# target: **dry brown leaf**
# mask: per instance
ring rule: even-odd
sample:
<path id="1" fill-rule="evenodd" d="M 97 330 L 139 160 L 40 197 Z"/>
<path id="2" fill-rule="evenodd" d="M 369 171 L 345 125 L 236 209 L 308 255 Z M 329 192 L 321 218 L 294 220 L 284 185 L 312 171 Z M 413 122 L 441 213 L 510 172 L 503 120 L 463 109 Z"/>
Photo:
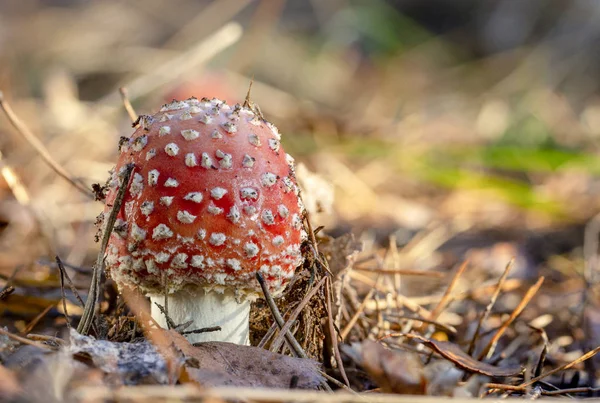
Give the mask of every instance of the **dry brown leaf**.
<path id="1" fill-rule="evenodd" d="M 14 372 L 1 365 L 0 366 L 0 401 L 8 400 L 20 394 L 22 390 L 20 385 Z"/>
<path id="2" fill-rule="evenodd" d="M 467 354 L 457 345 L 451 342 L 431 340 L 418 335 L 410 334 L 405 335 L 422 343 L 456 365 L 458 367 L 469 372 L 476 373 L 492 377 L 509 377 L 518 375 L 524 370 L 520 367 L 511 367 L 501 368 L 476 360 Z"/>
<path id="3" fill-rule="evenodd" d="M 193 346 L 181 335 L 174 331 L 168 332 L 174 344 L 183 354 L 186 358 L 187 365 L 185 369 L 184 379 L 195 382 L 203 386 L 225 386 L 248 387 L 289 388 L 291 384 L 300 389 L 316 389 L 324 380 L 318 371 L 319 364 L 314 360 L 289 357 L 251 346 L 244 346 L 221 342 L 208 342 Z"/>
<path id="4" fill-rule="evenodd" d="M 370 340 L 365 340 L 361 346 L 362 355 L 361 358 L 364 369 L 372 376 L 375 381 L 384 392 L 389 393 L 424 395 L 426 388 L 426 382 L 421 361 L 416 354 L 400 351 L 393 351 L 385 348 L 382 344 L 374 342 Z"/>

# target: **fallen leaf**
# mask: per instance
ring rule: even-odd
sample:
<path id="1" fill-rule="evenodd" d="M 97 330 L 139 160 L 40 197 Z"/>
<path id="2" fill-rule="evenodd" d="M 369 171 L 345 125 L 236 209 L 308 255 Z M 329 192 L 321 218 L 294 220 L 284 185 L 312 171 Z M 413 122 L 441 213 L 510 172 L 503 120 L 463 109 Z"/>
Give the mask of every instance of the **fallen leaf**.
<path id="1" fill-rule="evenodd" d="M 222 342 L 207 342 L 193 346 L 182 336 L 174 331 L 167 331 L 174 344 L 183 354 L 188 364 L 185 369 L 187 381 L 193 381 L 203 386 L 225 386 L 248 387 L 282 388 L 287 389 L 293 384 L 299 389 L 316 389 L 324 380 L 318 371 L 319 365 L 316 361 L 309 359 L 294 358 L 274 353 L 257 347 L 245 346 Z"/>
<path id="2" fill-rule="evenodd" d="M 406 334 L 405 336 L 416 340 L 422 343 L 429 348 L 435 351 L 458 367 L 466 371 L 480 374 L 492 377 L 509 377 L 521 374 L 523 370 L 521 367 L 511 367 L 501 368 L 476 360 L 467 354 L 457 345 L 451 342 L 431 340 L 421 336 L 413 334 Z"/>
<path id="3" fill-rule="evenodd" d="M 88 356 L 94 366 L 109 375 L 112 383 L 121 383 L 127 385 L 150 384 L 168 384 L 170 379 L 167 363 L 163 357 L 151 343 L 147 342 L 134 343 L 116 342 L 101 340 L 79 334 L 75 330 L 71 330 L 71 341 L 68 351 L 83 361 Z M 180 358 L 179 365 L 183 365 L 183 358 Z"/>
<path id="4" fill-rule="evenodd" d="M 375 381 L 384 392 L 389 393 L 424 395 L 426 388 L 426 380 L 424 375 L 423 366 L 419 357 L 415 354 L 402 351 L 393 351 L 386 348 L 381 344 L 366 339 L 361 345 L 361 363 L 365 370 L 372 376 Z"/>

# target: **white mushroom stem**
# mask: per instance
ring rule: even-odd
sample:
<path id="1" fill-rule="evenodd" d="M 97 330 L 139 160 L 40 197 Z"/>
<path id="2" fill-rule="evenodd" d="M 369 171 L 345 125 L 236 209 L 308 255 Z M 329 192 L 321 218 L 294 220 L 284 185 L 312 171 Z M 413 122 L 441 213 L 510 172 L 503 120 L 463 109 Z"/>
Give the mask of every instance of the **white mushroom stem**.
<path id="1" fill-rule="evenodd" d="M 246 298 L 238 303 L 232 291 L 227 290 L 223 293 L 201 290 L 194 292 L 182 290 L 168 296 L 168 314 L 176 326 L 190 321 L 194 321 L 185 331 L 207 328 L 217 326 L 221 327 L 220 331 L 209 332 L 185 335 L 190 343 L 213 341 L 220 341 L 229 342 L 241 345 L 249 345 L 249 321 L 250 301 Z M 161 327 L 167 329 L 167 319 L 155 303 L 165 306 L 165 295 L 151 295 L 151 315 Z"/>

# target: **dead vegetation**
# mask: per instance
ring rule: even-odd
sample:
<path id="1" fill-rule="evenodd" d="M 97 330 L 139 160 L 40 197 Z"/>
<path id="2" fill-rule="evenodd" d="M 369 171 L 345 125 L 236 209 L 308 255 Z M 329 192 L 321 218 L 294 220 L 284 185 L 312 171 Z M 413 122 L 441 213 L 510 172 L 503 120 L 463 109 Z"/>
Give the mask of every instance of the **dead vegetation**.
<path id="1" fill-rule="evenodd" d="M 386 2 L 374 1 L 370 8 L 344 2 L 228 1 L 177 0 L 177 7 L 166 9 L 161 1 L 71 3 L 67 6 L 1 7 L 0 54 L 0 252 L 0 399 L 11 401 L 140 401 L 170 399 L 176 401 L 404 401 L 449 396 L 457 400 L 485 397 L 542 399 L 598 397 L 600 302 L 598 295 L 598 171 L 596 141 L 600 126 L 597 95 L 568 94 L 557 83 L 540 79 L 540 70 L 547 69 L 552 40 L 533 48 L 527 45 L 481 57 L 466 57 L 450 36 L 436 36 L 407 20 Z M 118 295 L 112 282 L 102 279 L 94 223 L 103 205 L 94 199 L 114 162 L 120 136 L 131 133 L 131 121 L 174 97 L 209 96 L 242 103 L 252 78 L 251 102 L 280 127 L 287 150 L 303 165 L 297 170 L 310 216 L 304 222 L 312 237 L 302 246 L 306 261 L 283 296 L 270 305 L 261 299 L 251 307 L 251 348 L 210 343 L 193 347 L 181 335 L 186 328 L 158 329 L 149 316 L 149 303 L 135 292 Z M 399 32 L 374 35 L 387 18 L 393 19 Z M 577 56 L 564 60 L 564 72 L 576 64 Z M 339 39 L 358 31 L 354 42 Z"/>

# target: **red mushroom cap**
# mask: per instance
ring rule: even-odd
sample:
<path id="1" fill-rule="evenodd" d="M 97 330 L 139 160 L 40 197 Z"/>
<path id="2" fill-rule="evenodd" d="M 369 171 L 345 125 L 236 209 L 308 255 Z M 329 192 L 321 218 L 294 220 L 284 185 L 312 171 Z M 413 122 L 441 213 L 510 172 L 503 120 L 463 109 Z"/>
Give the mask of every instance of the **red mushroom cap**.
<path id="1" fill-rule="evenodd" d="M 120 156 L 111 176 L 103 215 L 108 218 L 127 164 L 134 163 L 132 175 L 107 248 L 106 266 L 109 273 L 119 286 L 137 287 L 150 294 L 163 293 L 165 275 L 170 293 L 191 286 L 220 290 L 234 287 L 238 296 L 255 295 L 261 290 L 254 274 L 259 270 L 273 295 L 281 292 L 302 260 L 300 245 L 305 235 L 301 218 L 303 208 L 294 176 L 293 159 L 282 150 L 278 129 L 250 109 L 239 105 L 231 107 L 222 101 L 192 98 L 185 101 L 175 101 L 166 105 L 156 115 L 142 117 L 140 125 L 130 138 L 121 141 Z"/>

